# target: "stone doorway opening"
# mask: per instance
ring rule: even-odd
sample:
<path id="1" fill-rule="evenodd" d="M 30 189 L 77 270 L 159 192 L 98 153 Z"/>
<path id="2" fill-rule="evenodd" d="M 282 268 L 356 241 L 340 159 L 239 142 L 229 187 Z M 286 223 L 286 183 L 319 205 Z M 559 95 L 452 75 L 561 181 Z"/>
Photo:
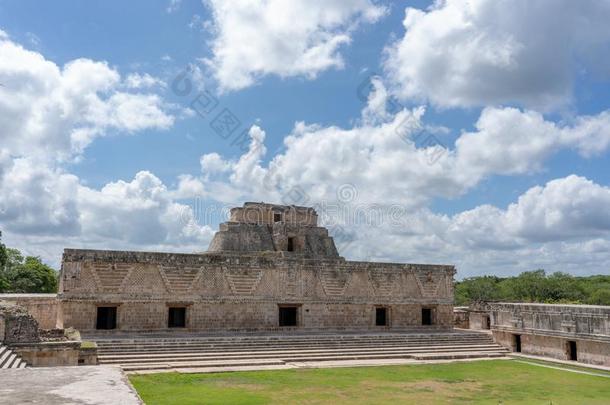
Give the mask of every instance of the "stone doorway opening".
<path id="1" fill-rule="evenodd" d="M 577 346 L 576 341 L 569 341 L 567 342 L 568 356 L 569 360 L 573 361 L 577 361 L 578 360 L 577 351 Z"/>
<path id="2" fill-rule="evenodd" d="M 377 307 L 375 310 L 375 322 L 376 326 L 388 326 L 388 319 L 387 308 L 383 307 Z"/>
<path id="3" fill-rule="evenodd" d="M 294 237 L 289 237 L 287 241 L 287 251 L 292 252 L 296 251 L 295 250 L 295 242 Z"/>
<path id="4" fill-rule="evenodd" d="M 432 309 L 430 308 L 422 308 L 422 325 L 427 326 L 428 326 L 433 324 L 432 313 Z"/>
<path id="5" fill-rule="evenodd" d="M 186 307 L 169 307 L 168 310 L 168 328 L 186 328 Z"/>
<path id="6" fill-rule="evenodd" d="M 514 351 L 519 353 L 523 350 L 522 349 L 521 335 L 513 335 L 514 337 L 514 346 L 515 350 Z"/>
<path id="7" fill-rule="evenodd" d="M 292 326 L 298 326 L 298 306 L 293 306 L 283 305 L 279 307 L 279 327 Z"/>
<path id="8" fill-rule="evenodd" d="M 484 321 L 483 325 L 484 329 L 490 330 L 491 328 L 491 322 L 489 314 L 484 316 Z"/>
<path id="9" fill-rule="evenodd" d="M 281 213 L 273 213 L 273 222 L 276 223 L 281 222 L 282 217 Z"/>
<path id="10" fill-rule="evenodd" d="M 116 329 L 117 319 L 117 306 L 109 307 L 101 306 L 97 308 L 96 329 L 101 330 L 107 330 Z"/>

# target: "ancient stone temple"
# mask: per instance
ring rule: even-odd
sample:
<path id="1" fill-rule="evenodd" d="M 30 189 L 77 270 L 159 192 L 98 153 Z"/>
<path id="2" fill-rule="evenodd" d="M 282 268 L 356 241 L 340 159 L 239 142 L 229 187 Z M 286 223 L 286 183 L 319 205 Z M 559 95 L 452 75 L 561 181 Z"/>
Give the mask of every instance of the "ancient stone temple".
<path id="1" fill-rule="evenodd" d="M 340 256 L 327 229 L 319 226 L 316 212 L 312 208 L 254 203 L 247 203 L 242 207 L 232 209 L 229 222 L 221 224 L 207 252 L 198 254 L 157 253 L 66 249 L 63 256 L 59 296 L 61 320 L 64 327 L 73 327 L 81 331 L 104 330 L 143 331 L 172 329 L 202 331 L 253 330 L 377 330 L 448 329 L 452 327 L 453 279 L 454 266 L 347 261 Z"/>

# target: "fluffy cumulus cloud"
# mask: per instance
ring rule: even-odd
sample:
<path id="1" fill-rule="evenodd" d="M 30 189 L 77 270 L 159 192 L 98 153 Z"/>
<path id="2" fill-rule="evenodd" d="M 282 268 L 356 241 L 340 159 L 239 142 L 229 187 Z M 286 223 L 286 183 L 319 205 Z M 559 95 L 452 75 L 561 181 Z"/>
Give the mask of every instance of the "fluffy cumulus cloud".
<path id="1" fill-rule="evenodd" d="M 23 248 L 31 253 L 53 255 L 45 258 L 56 264 L 61 249 L 73 239 L 76 246 L 116 247 L 121 248 L 150 246 L 171 248 L 204 249 L 211 229 L 197 225 L 192 208 L 175 201 L 171 192 L 151 173 L 141 172 L 130 182 L 113 182 L 98 190 L 83 185 L 79 178 L 66 170 L 65 163 L 76 161 L 95 138 L 113 134 L 129 134 L 147 129 L 166 130 L 176 121 L 171 106 L 167 105 L 158 94 L 137 92 L 132 90 L 160 85 L 152 76 L 133 74 L 123 80 L 119 72 L 106 63 L 87 59 L 78 59 L 59 66 L 39 53 L 26 49 L 1 31 L 0 36 L 0 157 L 0 224 L 7 242 Z M 29 250 L 30 245 L 38 248 Z"/>
<path id="2" fill-rule="evenodd" d="M 258 1 L 242 0 L 229 2 L 220 0 L 206 0 L 213 14 L 212 28 L 214 36 L 212 43 L 213 56 L 206 61 L 213 71 L 221 87 L 227 90 L 240 89 L 251 85 L 261 76 L 273 74 L 283 77 L 294 76 L 315 77 L 319 72 L 332 68 L 341 68 L 345 64 L 340 51 L 343 46 L 350 43 L 352 31 L 361 23 L 371 23 L 377 21 L 386 12 L 385 8 L 375 4 L 370 0 L 294 0 L 289 1 L 277 0 L 262 0 Z"/>
<path id="3" fill-rule="evenodd" d="M 402 211 L 398 217 L 385 216 L 382 221 L 369 221 L 353 220 L 341 226 L 330 226 L 341 252 L 353 258 L 377 261 L 400 261 L 432 263 L 450 263 L 458 265 L 458 277 L 488 274 L 513 275 L 520 271 L 542 268 L 552 271 L 566 271 L 575 274 L 598 274 L 606 268 L 610 258 L 610 218 L 606 209 L 610 196 L 610 188 L 596 184 L 585 178 L 572 175 L 567 177 L 553 180 L 542 186 L 536 186 L 524 192 L 516 201 L 505 208 L 483 205 L 452 215 L 436 214 L 426 207 Z M 350 228 L 354 238 L 345 237 L 346 228 Z M 376 208 L 368 206 L 369 213 Z"/>
<path id="4" fill-rule="evenodd" d="M 561 149 L 575 149 L 585 157 L 605 152 L 610 144 L 610 112 L 606 111 L 593 116 L 581 116 L 568 123 L 559 124 L 545 119 L 540 113 L 508 107 L 483 109 L 473 131 L 463 132 L 453 146 L 448 144 L 443 130 L 425 123 L 425 107 L 404 109 L 393 114 L 389 113 L 386 106 L 388 93 L 380 81 L 375 81 L 373 91 L 358 123 L 350 128 L 328 127 L 298 122 L 284 141 L 284 149 L 270 158 L 268 164 L 262 164 L 266 154 L 264 130 L 256 125 L 251 128 L 249 149 L 239 159 L 227 160 L 215 153 L 204 155 L 201 159 L 203 184 L 198 189 L 206 189 L 209 197 L 218 194 L 230 195 L 232 200 L 250 198 L 257 200 L 268 198 L 287 199 L 295 188 L 307 191 L 307 197 L 313 201 L 335 201 L 338 197 L 338 191 L 348 185 L 356 190 L 360 202 L 368 204 L 382 202 L 420 208 L 436 197 L 452 198 L 464 194 L 489 176 L 524 174 L 543 168 L 545 159 Z M 190 177 L 184 180 L 192 183 L 194 179 Z"/>
<path id="5" fill-rule="evenodd" d="M 574 82 L 579 71 L 607 72 L 610 65 L 608 54 L 610 47 L 610 3 L 604 1 L 534 0 L 438 0 L 431 8 L 424 10 L 407 7 L 404 21 L 405 35 L 388 48 L 385 69 L 403 98 L 425 100 L 442 107 L 480 106 L 513 103 L 536 108 L 553 108 L 570 101 Z"/>
<path id="6" fill-rule="evenodd" d="M 76 59 L 61 67 L 37 52 L 31 51 L 12 41 L 6 35 L 0 39 L 0 123 L 2 142 L 1 147 L 7 149 L 15 156 L 35 156 L 40 159 L 71 159 L 80 154 L 96 137 L 103 136 L 113 131 L 132 132 L 144 129 L 166 129 L 172 126 L 174 117 L 156 94 L 126 92 L 121 90 L 121 75 L 106 63 L 85 59 Z"/>

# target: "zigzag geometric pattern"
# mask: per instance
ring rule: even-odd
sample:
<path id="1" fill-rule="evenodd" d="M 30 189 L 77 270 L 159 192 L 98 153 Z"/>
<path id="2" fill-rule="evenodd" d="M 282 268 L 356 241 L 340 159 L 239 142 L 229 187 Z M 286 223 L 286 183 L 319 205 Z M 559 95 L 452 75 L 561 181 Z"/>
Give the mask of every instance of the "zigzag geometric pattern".
<path id="1" fill-rule="evenodd" d="M 322 270 L 320 274 L 321 278 L 321 283 L 323 287 L 324 291 L 327 296 L 339 296 L 343 295 L 350 280 L 351 276 L 351 272 L 347 271 L 331 270 Z"/>
<path id="2" fill-rule="evenodd" d="M 167 288 L 170 292 L 178 294 L 186 293 L 192 290 L 194 284 L 201 272 L 201 267 L 189 267 L 159 266 L 160 273 Z"/>
<path id="3" fill-rule="evenodd" d="M 413 271 L 422 296 L 427 298 L 436 297 L 438 294 L 438 290 L 440 286 L 445 279 L 445 275 L 441 273 L 442 274 L 435 274 L 435 272 L 417 272 Z"/>
<path id="4" fill-rule="evenodd" d="M 379 269 L 371 269 L 368 273 L 370 281 L 375 291 L 376 295 L 385 296 L 390 296 L 394 288 L 400 281 L 400 274 L 395 271 L 390 271 Z"/>
<path id="5" fill-rule="evenodd" d="M 120 292 L 122 284 L 134 266 L 130 264 L 116 263 L 118 264 L 98 263 L 94 263 L 91 267 L 91 272 L 96 283 L 104 292 Z"/>
<path id="6" fill-rule="evenodd" d="M 224 274 L 234 295 L 251 295 L 260 282 L 263 274 L 262 270 L 258 269 L 229 269 L 225 268 Z"/>

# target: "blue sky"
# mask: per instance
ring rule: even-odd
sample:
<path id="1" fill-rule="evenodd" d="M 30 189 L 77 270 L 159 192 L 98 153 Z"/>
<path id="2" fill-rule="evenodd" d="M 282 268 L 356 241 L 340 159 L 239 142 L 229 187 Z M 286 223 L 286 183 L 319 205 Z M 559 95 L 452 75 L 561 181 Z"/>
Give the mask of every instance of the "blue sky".
<path id="1" fill-rule="evenodd" d="M 166 0 L 121 2 L 33 1 L 0 1 L 0 124 L 0 225 L 4 242 L 58 265 L 63 247 L 186 251 L 204 251 L 222 216 L 201 213 L 254 200 L 282 203 L 295 188 L 306 196 L 293 203 L 336 204 L 346 215 L 338 219 L 321 213 L 346 258 L 364 260 L 456 263 L 461 277 L 487 273 L 506 275 L 536 268 L 580 274 L 607 273 L 610 260 L 610 156 L 610 113 L 606 113 L 610 90 L 610 30 L 606 23 L 610 8 L 606 2 L 593 0 L 575 4 L 568 1 L 508 2 L 424 1 L 238 2 Z M 211 127 L 214 118 L 225 109 L 240 123 L 226 140 Z M 349 212 L 359 209 L 383 213 L 385 220 L 371 225 L 350 221 Z M 217 107 L 203 118 L 190 103 L 205 90 Z M 186 77 L 194 87 L 186 96 L 173 90 Z M 410 122 L 405 139 L 398 139 L 396 127 Z M 338 193 L 347 188 L 355 194 L 346 201 Z M 243 149 L 232 141 L 243 131 Z"/>

